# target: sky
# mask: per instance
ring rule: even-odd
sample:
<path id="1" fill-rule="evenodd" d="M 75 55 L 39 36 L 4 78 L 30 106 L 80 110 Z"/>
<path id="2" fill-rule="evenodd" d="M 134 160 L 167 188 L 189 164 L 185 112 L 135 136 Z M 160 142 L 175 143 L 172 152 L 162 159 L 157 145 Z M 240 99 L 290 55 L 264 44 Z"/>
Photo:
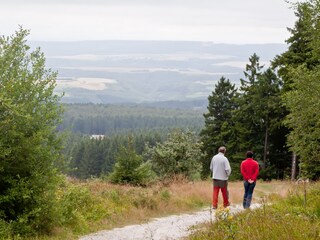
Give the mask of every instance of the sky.
<path id="1" fill-rule="evenodd" d="M 0 35 L 10 36 L 18 29 L 20 24 L 23 28 L 30 30 L 29 40 L 36 41 L 72 41 L 95 40 L 150 40 L 191 41 L 205 41 L 217 43 L 247 44 L 252 43 L 284 43 L 289 36 L 288 27 L 292 28 L 296 19 L 294 11 L 285 0 L 0 0 Z"/>

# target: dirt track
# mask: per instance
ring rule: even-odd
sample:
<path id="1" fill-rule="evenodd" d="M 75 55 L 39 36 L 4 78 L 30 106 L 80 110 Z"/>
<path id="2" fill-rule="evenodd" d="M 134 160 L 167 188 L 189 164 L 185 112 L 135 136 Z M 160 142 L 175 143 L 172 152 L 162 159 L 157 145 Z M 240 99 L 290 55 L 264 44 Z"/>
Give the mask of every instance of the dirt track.
<path id="1" fill-rule="evenodd" d="M 189 235 L 191 230 L 189 229 L 193 226 L 205 222 L 214 221 L 214 210 L 210 216 L 210 208 L 191 214 L 172 215 L 172 216 L 160 218 L 157 218 L 147 223 L 138 225 L 130 225 L 125 227 L 112 229 L 107 231 L 101 231 L 96 233 L 81 237 L 80 240 L 173 240 L 185 237 Z M 231 213 L 236 213 L 243 210 L 240 205 L 235 205 L 230 207 Z M 253 204 L 252 208 L 258 207 L 258 204 Z"/>

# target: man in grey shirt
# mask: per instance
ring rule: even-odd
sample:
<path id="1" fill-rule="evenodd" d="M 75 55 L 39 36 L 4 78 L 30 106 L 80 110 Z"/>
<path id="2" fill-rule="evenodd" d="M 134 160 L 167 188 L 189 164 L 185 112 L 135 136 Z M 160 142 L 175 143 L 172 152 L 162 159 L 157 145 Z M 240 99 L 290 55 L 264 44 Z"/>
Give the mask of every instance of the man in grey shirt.
<path id="1" fill-rule="evenodd" d="M 212 171 L 213 187 L 213 199 L 212 206 L 215 210 L 218 206 L 218 200 L 219 190 L 221 189 L 223 199 L 223 203 L 224 207 L 226 207 L 230 205 L 227 186 L 228 188 L 228 178 L 231 173 L 231 168 L 228 160 L 225 156 L 226 149 L 224 146 L 220 146 L 218 150 L 218 154 L 217 154 L 212 158 L 210 166 L 210 170 Z"/>

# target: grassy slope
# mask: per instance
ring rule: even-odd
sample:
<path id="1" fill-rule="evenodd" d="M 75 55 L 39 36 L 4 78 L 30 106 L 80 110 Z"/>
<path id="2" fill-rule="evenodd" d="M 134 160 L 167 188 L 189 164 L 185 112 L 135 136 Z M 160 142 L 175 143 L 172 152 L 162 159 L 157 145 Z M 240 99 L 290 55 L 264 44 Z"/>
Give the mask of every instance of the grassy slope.
<path id="1" fill-rule="evenodd" d="M 52 233 L 50 236 L 40 236 L 36 239 L 77 239 L 78 236 L 104 229 L 109 229 L 135 223 L 140 223 L 145 222 L 154 217 L 165 216 L 178 213 L 193 211 L 201 208 L 210 206 L 212 195 L 212 186 L 211 181 L 204 181 L 191 183 L 183 182 L 177 182 L 167 186 L 159 185 L 155 185 L 149 188 L 141 188 L 137 187 L 112 185 L 108 183 L 98 180 L 93 180 L 85 182 L 69 181 L 67 185 L 61 187 L 58 196 L 61 202 L 57 210 L 64 215 L 64 221 Z M 258 183 L 255 192 L 253 201 L 258 202 L 262 197 L 272 193 L 284 195 L 290 185 L 286 182 L 273 182 L 269 183 Z M 242 182 L 230 182 L 229 187 L 230 197 L 232 204 L 240 204 L 242 200 L 243 189 Z"/>
<path id="2" fill-rule="evenodd" d="M 269 198 L 267 202 L 263 202 L 262 208 L 253 211 L 249 210 L 232 217 L 227 211 L 223 210 L 215 212 L 216 216 L 219 220 L 212 224 L 206 224 L 202 225 L 203 228 L 188 238 L 194 240 L 217 239 L 237 239 L 241 240 L 249 239 L 253 240 L 276 239 L 302 240 L 307 239 L 320 239 L 320 183 L 315 184 L 301 185 L 291 185 L 289 192 L 285 198 L 280 198 L 274 195 Z M 274 186 L 271 184 L 260 187 L 268 191 L 272 190 Z M 270 201 L 274 204 L 263 204 L 270 203 Z"/>

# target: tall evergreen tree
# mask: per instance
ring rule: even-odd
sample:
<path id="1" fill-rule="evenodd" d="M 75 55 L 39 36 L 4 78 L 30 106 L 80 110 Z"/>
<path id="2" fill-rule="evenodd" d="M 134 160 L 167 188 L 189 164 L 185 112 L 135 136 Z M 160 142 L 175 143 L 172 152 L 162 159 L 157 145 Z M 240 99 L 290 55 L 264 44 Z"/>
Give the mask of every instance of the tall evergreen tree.
<path id="1" fill-rule="evenodd" d="M 272 177 L 278 177 L 282 178 L 286 169 L 290 164 L 288 164 L 288 150 L 285 146 L 285 142 L 287 130 L 283 125 L 283 119 L 286 113 L 281 101 L 281 92 L 282 82 L 272 70 L 269 68 L 257 78 L 257 81 L 250 94 L 252 98 L 253 106 L 253 113 L 255 116 L 255 121 L 258 128 L 260 128 L 259 140 L 257 140 L 256 145 L 257 153 L 260 154 L 263 169 L 268 166 L 274 169 Z M 279 134 L 281 131 L 282 135 Z"/>
<path id="2" fill-rule="evenodd" d="M 320 20 L 319 16 L 320 8 L 320 0 L 310 0 L 303 2 L 298 2 L 294 7 L 295 13 L 298 18 L 293 29 L 289 29 L 291 35 L 287 42 L 289 45 L 288 50 L 274 59 L 273 63 L 273 67 L 277 68 L 279 75 L 283 78 L 284 84 L 284 92 L 285 105 L 289 114 L 287 124 L 290 130 L 289 143 L 291 150 L 300 152 L 300 154 L 296 153 L 301 160 L 301 165 L 308 165 L 308 161 L 305 154 L 301 154 L 301 150 L 304 145 L 301 141 L 294 140 L 298 133 L 303 140 L 304 135 L 310 134 L 300 130 L 303 128 L 306 129 L 314 128 L 313 118 L 308 119 L 311 121 L 302 121 L 305 125 L 300 128 L 296 121 L 302 116 L 308 116 L 309 113 L 306 110 L 314 112 L 316 115 L 317 110 L 308 108 L 298 110 L 300 107 L 300 99 L 309 99 L 310 106 L 317 106 L 316 102 L 316 98 L 312 99 L 304 89 L 309 89 L 309 85 L 317 89 L 316 84 L 310 81 L 312 75 L 315 82 L 318 75 L 317 71 L 320 64 Z M 313 171 L 314 163 L 307 167 L 303 167 L 304 174 L 314 176 Z M 295 158 L 292 159 L 292 179 L 295 175 Z M 318 141 L 314 135 L 312 141 Z M 308 144 L 312 144 L 309 138 Z M 314 149 L 316 155 L 318 150 Z M 298 92 L 302 96 L 297 96 Z M 301 106 L 305 102 L 302 101 Z M 311 156 L 314 153 L 310 152 Z M 309 172 L 304 170 L 311 170 Z"/>
<path id="3" fill-rule="evenodd" d="M 236 109 L 237 105 L 236 106 L 237 90 L 234 84 L 224 77 L 221 77 L 219 81 L 215 86 L 215 88 L 211 95 L 208 98 L 208 106 L 207 108 L 208 112 L 204 114 L 205 121 L 205 125 L 200 134 L 201 140 L 203 144 L 202 149 L 204 155 L 202 159 L 202 177 L 205 178 L 209 176 L 210 172 L 209 166 L 212 156 L 216 153 L 218 148 L 223 145 L 227 147 L 228 152 L 232 152 L 235 147 L 236 143 L 232 140 L 234 135 L 233 128 L 232 115 L 232 111 Z"/>
<path id="4" fill-rule="evenodd" d="M 237 158 L 237 162 L 240 162 L 244 158 L 244 153 L 248 150 L 253 150 L 257 152 L 257 147 L 261 142 L 261 120 L 260 116 L 255 111 L 260 110 L 257 106 L 260 100 L 257 94 L 258 93 L 256 85 L 263 72 L 262 73 L 263 66 L 261 66 L 259 61 L 260 57 L 255 54 L 249 57 L 249 62 L 246 66 L 246 70 L 244 72 L 245 79 L 240 79 L 241 84 L 240 87 L 240 95 L 237 99 L 237 103 L 238 107 L 233 113 L 233 120 L 237 126 L 235 128 L 237 132 L 236 135 L 237 148 L 237 152 L 234 157 Z"/>
<path id="5" fill-rule="evenodd" d="M 263 67 L 265 67 L 263 65 L 261 66 L 259 61 L 260 57 L 255 53 L 253 55 L 249 57 L 249 64 L 246 64 L 246 67 L 244 73 L 245 79 L 240 79 L 240 81 L 241 85 L 240 90 L 245 92 L 246 91 L 252 86 L 254 85 L 257 80 L 257 78 L 261 75 Z"/>
<path id="6" fill-rule="evenodd" d="M 54 220 L 53 218 L 55 191 L 58 178 L 54 166 L 61 156 L 61 140 L 57 134 L 56 128 L 61 119 L 62 109 L 59 103 L 60 97 L 54 93 L 57 74 L 46 68 L 44 54 L 38 49 L 31 52 L 26 40 L 29 31 L 20 28 L 12 37 L 0 37 L 0 157 L 0 220 L 12 224 L 15 233 L 35 233 L 32 231 L 48 230 Z"/>
<path id="7" fill-rule="evenodd" d="M 233 120 L 236 124 L 236 142 L 238 142 L 238 153 L 234 155 L 235 162 L 239 162 L 243 159 L 245 151 L 252 150 L 255 152 L 255 158 L 260 161 L 261 167 L 264 169 L 269 166 L 267 170 L 275 169 L 272 177 L 283 177 L 287 162 L 287 150 L 283 148 L 285 139 L 285 134 L 280 136 L 278 132 L 285 133 L 285 129 L 283 129 L 282 120 L 285 113 L 284 109 L 281 104 L 281 100 L 280 95 L 282 87 L 282 82 L 270 68 L 265 71 L 262 71 L 263 66 L 259 65 L 259 56 L 254 54 L 249 59 L 250 64 L 247 64 L 244 74 L 246 78 L 241 80 L 241 84 L 240 89 L 241 91 L 238 103 L 238 108 L 234 111 Z M 282 169 L 275 168 L 274 162 L 279 167 Z M 262 171 L 261 176 L 266 172 Z M 284 164 L 279 164 L 281 162 Z"/>

